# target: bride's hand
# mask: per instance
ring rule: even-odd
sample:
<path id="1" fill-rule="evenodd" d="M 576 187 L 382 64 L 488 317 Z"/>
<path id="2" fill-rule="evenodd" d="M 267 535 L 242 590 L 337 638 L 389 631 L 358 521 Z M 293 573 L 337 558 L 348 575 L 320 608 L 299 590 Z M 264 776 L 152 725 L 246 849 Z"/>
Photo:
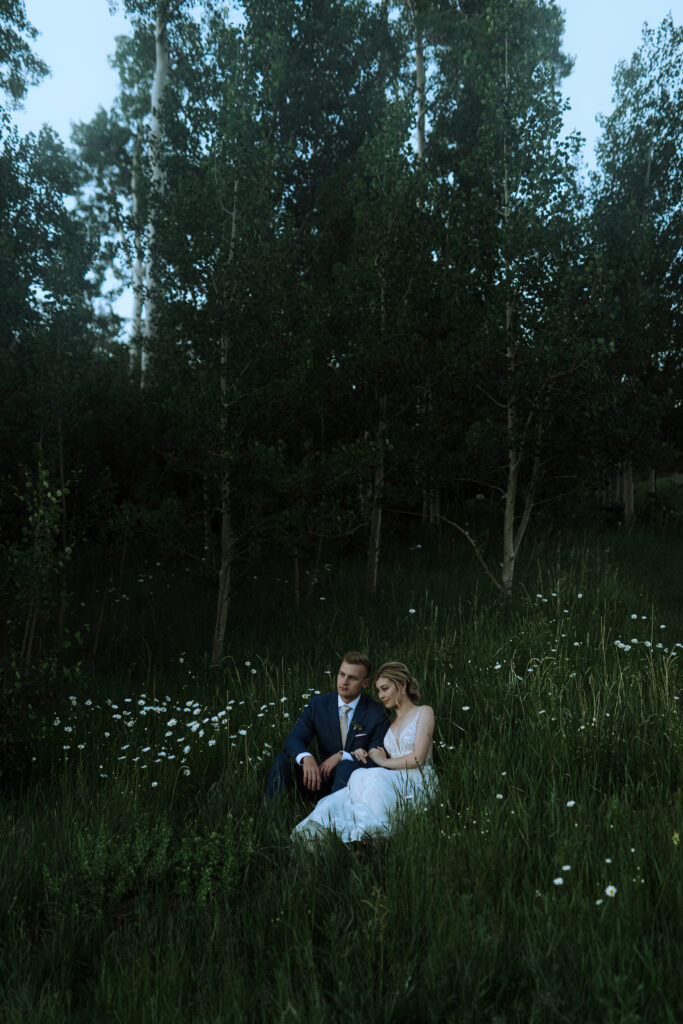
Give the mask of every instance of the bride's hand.
<path id="1" fill-rule="evenodd" d="M 370 750 L 368 754 L 369 758 L 377 765 L 380 766 L 387 762 L 389 759 L 384 748 L 382 747 L 375 747 Z"/>

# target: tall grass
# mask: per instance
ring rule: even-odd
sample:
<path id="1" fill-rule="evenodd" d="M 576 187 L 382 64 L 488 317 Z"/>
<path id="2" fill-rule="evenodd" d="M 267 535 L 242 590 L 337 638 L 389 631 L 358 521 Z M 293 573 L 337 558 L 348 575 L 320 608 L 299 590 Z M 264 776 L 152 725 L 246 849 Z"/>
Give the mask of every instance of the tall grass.
<path id="1" fill-rule="evenodd" d="M 0 1004 L 5 1022 L 107 1021 L 130 1022 L 306 1021 L 603 1022 L 673 1022 L 683 1016 L 679 983 L 681 894 L 680 703 L 683 626 L 678 578 L 668 567 L 681 559 L 680 545 L 641 536 L 537 551 L 530 559 L 514 601 L 506 605 L 463 567 L 446 566 L 436 551 L 415 548 L 385 565 L 384 590 L 376 605 L 365 602 L 352 567 L 331 565 L 322 596 L 296 620 L 288 612 L 287 584 L 264 579 L 238 616 L 232 653 L 220 670 L 208 670 L 197 642 L 181 629 L 182 609 L 194 616 L 189 584 L 175 580 L 157 606 L 157 622 L 168 626 L 145 641 L 160 652 L 140 660 L 141 636 L 117 651 L 115 672 L 86 680 L 58 703 L 21 794 L 3 803 L 0 848 L 4 937 L 0 950 Z M 376 664 L 390 655 L 406 661 L 422 681 L 423 697 L 436 710 L 439 798 L 427 812 L 406 818 L 389 841 L 349 849 L 333 836 L 313 855 L 291 844 L 288 832 L 305 811 L 294 797 L 276 813 L 261 801 L 268 762 L 311 693 L 331 688 L 341 652 L 355 646 L 368 647 Z"/>

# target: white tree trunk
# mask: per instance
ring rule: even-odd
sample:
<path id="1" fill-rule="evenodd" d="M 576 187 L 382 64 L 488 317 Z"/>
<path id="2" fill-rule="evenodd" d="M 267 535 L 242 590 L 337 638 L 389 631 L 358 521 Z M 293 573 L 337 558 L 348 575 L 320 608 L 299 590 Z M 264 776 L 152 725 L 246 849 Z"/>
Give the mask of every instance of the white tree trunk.
<path id="1" fill-rule="evenodd" d="M 426 76 L 422 27 L 414 7 L 412 4 L 415 19 L 416 73 L 417 109 L 417 150 L 418 160 L 421 164 L 424 160 L 425 146 L 426 86 Z"/>
<path id="2" fill-rule="evenodd" d="M 143 240 L 140 219 L 140 168 L 141 128 L 137 137 L 132 169 L 131 186 L 134 233 L 133 293 L 133 308 L 131 337 L 132 353 L 132 373 L 137 382 L 141 383 L 144 375 L 146 355 L 143 343 L 145 271 L 143 257 Z"/>
<path id="3" fill-rule="evenodd" d="M 163 138 L 161 118 L 161 107 L 168 78 L 169 62 L 168 21 L 168 0 L 159 0 L 156 9 L 155 40 L 155 69 L 151 94 L 150 145 L 150 169 L 152 193 L 152 201 L 158 201 L 164 190 L 164 178 L 161 154 Z M 156 310 L 157 279 L 154 258 L 155 224 L 155 214 L 153 209 L 149 223 L 147 256 L 145 264 L 145 305 L 143 325 L 143 351 L 149 353 L 150 343 L 155 324 Z"/>

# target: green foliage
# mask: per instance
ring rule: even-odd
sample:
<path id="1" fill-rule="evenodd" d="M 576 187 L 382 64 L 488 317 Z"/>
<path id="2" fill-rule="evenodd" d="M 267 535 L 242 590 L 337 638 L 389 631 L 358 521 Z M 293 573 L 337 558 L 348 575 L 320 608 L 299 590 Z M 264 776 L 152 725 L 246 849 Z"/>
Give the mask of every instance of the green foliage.
<path id="1" fill-rule="evenodd" d="M 44 865 L 43 874 L 46 902 L 49 915 L 59 913 L 59 908 L 65 904 L 69 906 L 75 919 L 100 919 L 114 909 L 133 892 L 140 892 L 153 885 L 167 874 L 169 859 L 168 850 L 171 839 L 171 828 L 167 821 L 160 821 L 149 815 L 133 821 L 132 828 L 121 828 L 106 818 L 95 825 L 87 825 L 75 832 L 68 850 L 68 862 L 58 868 Z"/>
<path id="2" fill-rule="evenodd" d="M 28 86 L 36 83 L 48 73 L 48 69 L 44 62 L 37 58 L 30 46 L 38 34 L 27 18 L 24 0 L 3 0 L 0 4 L 0 89 L 7 94 L 12 106 L 18 106 L 25 96 Z"/>
<path id="3" fill-rule="evenodd" d="M 42 881 L 45 893 L 46 911 L 50 917 L 59 914 L 61 907 L 68 906 L 73 917 L 86 923 L 107 920 L 126 902 L 144 897 L 148 892 L 171 893 L 184 905 L 202 908 L 207 902 L 225 898 L 240 882 L 243 872 L 253 853 L 252 822 L 234 823 L 230 814 L 227 823 L 208 833 L 193 831 L 188 835 L 178 835 L 168 814 L 160 815 L 147 811 L 129 821 L 106 816 L 95 822 L 75 822 L 70 844 L 63 849 L 64 860 L 60 863 L 43 864 Z"/>
<path id="4" fill-rule="evenodd" d="M 69 492 L 56 487 L 39 454 L 35 470 L 24 470 L 24 487 L 14 491 L 15 515 L 9 507 L 3 509 L 8 530 L 2 552 L 3 590 L 6 596 L 6 623 L 8 627 L 8 639 L 5 666 L 15 678 L 14 689 L 19 689 L 35 672 L 39 666 L 41 671 L 48 670 L 51 659 L 50 634 L 54 629 L 58 607 L 57 585 L 72 554 L 72 548 L 60 544 L 64 501 Z M 19 526 L 20 531 L 13 536 L 12 525 Z"/>
<path id="5" fill-rule="evenodd" d="M 596 328 L 603 333 L 609 347 L 607 358 L 602 360 L 602 393 L 609 396 L 610 415 L 604 416 L 605 399 L 598 399 L 595 409 L 595 432 L 589 440 L 593 455 L 613 462 L 615 451 L 631 455 L 642 467 L 664 465 L 671 456 L 664 434 L 666 420 L 674 411 L 682 367 L 680 292 L 683 270 L 680 241 L 683 224 L 679 200 L 683 171 L 677 138 L 682 130 L 680 100 L 683 93 L 683 33 L 668 16 L 657 29 L 645 29 L 641 45 L 629 61 L 620 62 L 614 74 L 615 100 L 613 112 L 602 120 L 603 135 L 598 146 L 599 172 L 592 181 L 593 203 L 591 231 L 594 248 L 592 264 Z"/>
<path id="6" fill-rule="evenodd" d="M 241 883 L 243 874 L 254 852 L 253 819 L 236 821 L 230 811 L 227 821 L 217 829 L 205 834 L 196 832 L 183 838 L 179 853 L 177 889 L 185 901 L 201 907 L 209 900 L 224 898 Z"/>
<path id="7" fill-rule="evenodd" d="M 53 579 L 61 573 L 72 552 L 70 546 L 60 551 L 59 540 L 63 502 L 70 491 L 56 487 L 42 461 L 40 452 L 35 470 L 24 470 L 24 489 L 16 489 L 14 497 L 20 511 L 21 537 L 14 541 L 5 543 L 4 552 L 6 563 L 6 585 L 13 586 L 14 592 L 9 604 L 11 618 L 25 634 L 31 630 L 29 625 L 22 629 L 24 623 L 36 618 L 41 620 L 51 615 L 55 602 Z"/>
<path id="8" fill-rule="evenodd" d="M 72 558 L 72 547 L 62 543 L 64 502 L 69 492 L 55 485 L 39 451 L 36 468 L 24 471 L 24 487 L 15 489 L 12 500 L 0 506 L 0 511 L 6 530 L 0 556 L 0 576 L 5 618 L 5 635 L 0 660 L 0 696 L 2 700 L 0 743 L 3 759 L 0 775 L 4 780 L 25 768 L 31 736 L 41 724 L 49 700 L 48 695 L 58 679 L 67 678 L 78 671 L 71 656 L 64 662 L 64 656 L 71 645 L 71 637 L 60 625 L 60 599 L 66 567 Z M 74 639 L 78 642 L 82 639 L 78 633 Z"/>

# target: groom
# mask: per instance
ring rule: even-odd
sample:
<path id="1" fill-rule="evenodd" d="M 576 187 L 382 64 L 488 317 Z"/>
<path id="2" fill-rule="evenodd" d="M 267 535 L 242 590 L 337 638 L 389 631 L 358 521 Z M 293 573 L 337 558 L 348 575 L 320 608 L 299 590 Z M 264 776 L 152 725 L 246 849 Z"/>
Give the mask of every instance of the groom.
<path id="1" fill-rule="evenodd" d="M 276 756 L 267 781 L 266 798 L 272 799 L 289 791 L 294 783 L 310 795 L 334 792 L 346 786 L 351 773 L 358 768 L 374 766 L 367 759 L 367 750 L 382 746 L 389 723 L 387 712 L 363 692 L 369 685 L 370 660 L 364 654 L 352 651 L 344 655 L 337 677 L 336 692 L 316 696 L 307 705 L 285 742 L 285 753 Z M 313 738 L 317 739 L 320 764 L 307 749 Z"/>

